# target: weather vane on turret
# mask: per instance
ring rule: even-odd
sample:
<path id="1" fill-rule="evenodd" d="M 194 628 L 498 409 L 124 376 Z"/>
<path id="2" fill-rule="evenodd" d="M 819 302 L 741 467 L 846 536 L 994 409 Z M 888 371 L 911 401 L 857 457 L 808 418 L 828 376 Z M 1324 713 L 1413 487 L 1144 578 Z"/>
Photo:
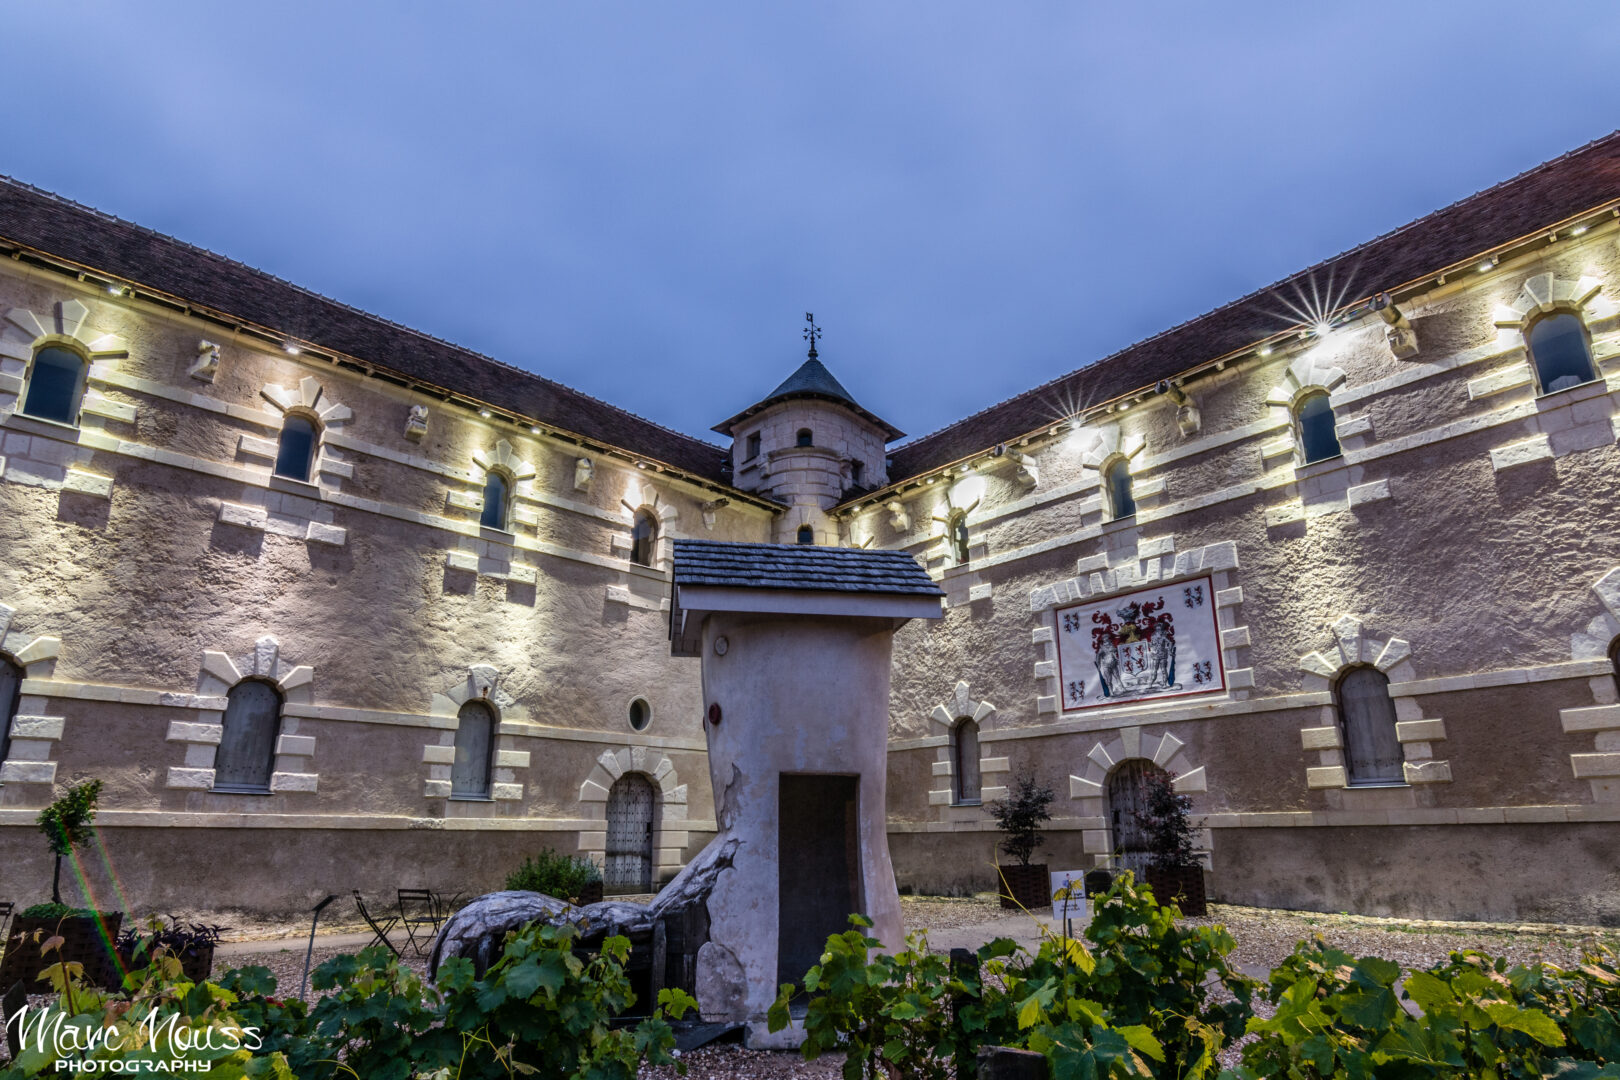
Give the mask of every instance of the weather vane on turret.
<path id="1" fill-rule="evenodd" d="M 803 332 L 804 337 L 809 343 L 808 358 L 817 359 L 816 341 L 821 337 L 822 331 L 815 323 L 813 313 L 807 312 L 805 317 L 808 325 Z"/>

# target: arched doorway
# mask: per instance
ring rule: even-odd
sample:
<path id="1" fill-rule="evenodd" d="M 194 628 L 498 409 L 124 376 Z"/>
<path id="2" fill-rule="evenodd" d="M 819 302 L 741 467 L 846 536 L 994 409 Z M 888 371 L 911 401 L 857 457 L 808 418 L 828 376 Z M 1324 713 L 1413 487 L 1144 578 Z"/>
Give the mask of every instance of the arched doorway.
<path id="1" fill-rule="evenodd" d="M 1164 775 L 1164 771 L 1149 761 L 1142 759 L 1130 759 L 1120 764 L 1109 776 L 1107 782 L 1107 809 L 1115 867 L 1132 870 L 1140 880 L 1150 858 L 1147 833 L 1140 823 L 1139 812 L 1147 808 L 1147 783 L 1150 778 Z"/>
<path id="2" fill-rule="evenodd" d="M 607 804 L 607 828 L 604 876 L 604 893 L 613 894 L 652 892 L 653 850 L 655 808 L 653 784 L 641 773 L 626 773 L 614 782 L 609 792 Z"/>

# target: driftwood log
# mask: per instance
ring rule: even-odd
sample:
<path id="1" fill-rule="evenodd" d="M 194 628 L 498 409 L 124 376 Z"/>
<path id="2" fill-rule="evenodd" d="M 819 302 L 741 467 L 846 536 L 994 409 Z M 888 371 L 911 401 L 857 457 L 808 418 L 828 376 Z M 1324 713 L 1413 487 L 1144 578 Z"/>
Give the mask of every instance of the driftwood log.
<path id="1" fill-rule="evenodd" d="M 661 988 L 674 987 L 697 993 L 698 954 L 709 937 L 708 900 L 722 874 L 729 870 L 742 840 L 718 837 L 647 905 L 608 900 L 578 907 L 541 893 L 507 890 L 478 897 L 456 912 L 438 933 L 429 960 L 429 976 L 435 978 L 443 960 L 458 956 L 470 959 L 479 978 L 501 957 L 507 935 L 535 922 L 574 926 L 579 930 L 578 951 L 595 952 L 605 937 L 619 935 L 630 938 L 632 949 L 628 969 L 640 1007 L 651 1008 Z"/>

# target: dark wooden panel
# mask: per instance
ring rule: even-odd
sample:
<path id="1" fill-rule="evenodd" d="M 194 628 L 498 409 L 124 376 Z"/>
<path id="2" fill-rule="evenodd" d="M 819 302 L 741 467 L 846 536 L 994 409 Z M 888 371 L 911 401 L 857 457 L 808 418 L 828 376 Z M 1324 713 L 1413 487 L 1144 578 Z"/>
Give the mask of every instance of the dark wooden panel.
<path id="1" fill-rule="evenodd" d="M 778 982 L 801 982 L 806 971 L 817 963 L 828 935 L 848 929 L 848 914 L 863 912 L 863 892 L 859 861 L 858 810 L 858 776 L 781 774 L 779 798 L 779 943 Z"/>

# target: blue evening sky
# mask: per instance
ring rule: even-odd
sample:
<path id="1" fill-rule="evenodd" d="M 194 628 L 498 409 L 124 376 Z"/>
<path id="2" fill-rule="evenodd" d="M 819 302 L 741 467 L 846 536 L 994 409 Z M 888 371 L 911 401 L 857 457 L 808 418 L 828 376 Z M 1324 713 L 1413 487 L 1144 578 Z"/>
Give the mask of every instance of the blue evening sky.
<path id="1" fill-rule="evenodd" d="M 771 390 L 804 356 L 799 330 L 806 309 L 826 326 L 821 358 L 865 405 L 914 435 L 929 432 L 1620 127 L 1620 7 L 1609 3 L 992 3 L 929 2 L 716 3 L 80 3 L 5 6 L 7 121 L 0 171 L 225 254 L 331 296 L 556 379 L 694 435 Z"/>

